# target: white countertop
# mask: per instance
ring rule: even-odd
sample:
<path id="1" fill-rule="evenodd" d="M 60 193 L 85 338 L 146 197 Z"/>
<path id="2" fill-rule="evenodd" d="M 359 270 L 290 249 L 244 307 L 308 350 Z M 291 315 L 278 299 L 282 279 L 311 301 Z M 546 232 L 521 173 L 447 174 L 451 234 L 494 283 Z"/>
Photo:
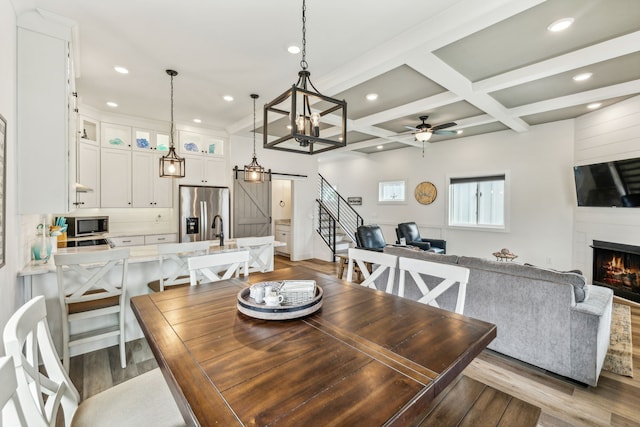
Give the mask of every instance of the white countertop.
<path id="1" fill-rule="evenodd" d="M 157 245 L 146 245 L 142 246 L 129 246 L 130 252 L 129 263 L 136 263 L 154 261 L 158 260 Z M 18 276 L 25 276 L 43 274 L 55 272 L 56 268 L 51 257 L 47 262 L 33 260 L 28 263 L 18 272 Z M 83 252 L 84 253 L 96 251 L 113 250 L 108 246 L 82 246 L 84 247 L 64 248 L 58 248 L 57 253 L 63 254 Z M 234 251 L 238 250 L 234 239 L 226 240 L 225 246 L 220 246 L 218 241 L 212 241 L 210 248 L 210 252 L 225 251 Z M 287 245 L 278 241 L 274 241 L 274 247 L 279 247 Z"/>

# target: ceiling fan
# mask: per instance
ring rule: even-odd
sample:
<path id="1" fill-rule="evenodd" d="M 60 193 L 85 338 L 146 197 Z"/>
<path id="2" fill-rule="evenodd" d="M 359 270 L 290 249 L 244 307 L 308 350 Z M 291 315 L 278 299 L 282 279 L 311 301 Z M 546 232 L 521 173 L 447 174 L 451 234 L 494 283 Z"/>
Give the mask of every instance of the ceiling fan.
<path id="1" fill-rule="evenodd" d="M 450 122 L 434 126 L 432 126 L 426 122 L 429 116 L 420 116 L 419 119 L 423 122 L 415 127 L 407 126 L 404 127 L 411 130 L 416 140 L 421 142 L 425 142 L 429 140 L 433 134 L 438 135 L 453 135 L 457 134 L 457 131 L 449 130 L 443 130 L 450 127 L 456 126 L 456 122 Z"/>

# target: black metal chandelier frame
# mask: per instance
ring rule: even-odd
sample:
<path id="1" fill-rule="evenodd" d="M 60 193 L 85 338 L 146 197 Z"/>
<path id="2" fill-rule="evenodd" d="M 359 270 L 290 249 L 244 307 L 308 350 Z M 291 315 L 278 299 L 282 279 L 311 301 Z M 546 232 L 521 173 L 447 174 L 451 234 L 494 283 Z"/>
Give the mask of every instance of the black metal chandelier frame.
<path id="1" fill-rule="evenodd" d="M 345 100 L 340 100 L 321 94 L 315 87 L 311 81 L 306 60 L 306 1 L 303 0 L 302 15 L 302 59 L 300 63 L 302 69 L 298 74 L 298 81 L 289 89 L 272 101 L 264 105 L 264 121 L 263 144 L 264 148 L 300 153 L 315 154 L 339 148 L 346 146 L 347 105 Z M 325 115 L 338 113 L 341 119 L 341 131 L 338 140 L 323 136 L 320 121 Z M 282 123 L 281 117 L 288 117 L 290 132 L 279 138 L 269 141 L 270 128 L 273 129 L 274 123 Z M 317 107 L 322 106 L 322 109 L 312 110 L 312 106 Z M 292 139 L 296 141 L 298 145 L 289 143 Z M 282 132 L 275 131 L 274 135 Z"/>
<path id="2" fill-rule="evenodd" d="M 256 94 L 252 94 L 250 95 L 253 100 L 253 121 L 254 125 L 253 128 L 253 156 L 252 160 L 250 164 L 244 166 L 244 180 L 247 182 L 264 182 L 265 168 L 259 164 L 257 160 L 256 149 L 256 99 L 260 96 Z"/>
<path id="3" fill-rule="evenodd" d="M 174 98 L 173 94 L 174 90 L 173 85 L 173 79 L 178 73 L 177 71 L 168 69 L 166 72 L 171 78 L 171 116 L 170 133 L 169 137 L 170 139 L 169 152 L 164 156 L 159 159 L 159 173 L 160 177 L 181 178 L 185 177 L 185 159 L 178 156 L 175 150 L 174 139 Z"/>

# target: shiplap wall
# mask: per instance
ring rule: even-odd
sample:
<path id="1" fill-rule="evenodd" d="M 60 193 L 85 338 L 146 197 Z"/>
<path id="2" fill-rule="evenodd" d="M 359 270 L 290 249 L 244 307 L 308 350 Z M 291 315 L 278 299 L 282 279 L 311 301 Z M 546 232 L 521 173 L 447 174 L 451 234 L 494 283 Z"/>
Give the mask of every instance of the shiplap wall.
<path id="1" fill-rule="evenodd" d="M 637 96 L 580 117 L 575 122 L 575 163 L 579 165 L 631 158 L 640 157 L 640 96 Z M 575 206 L 574 215 L 574 230 L 573 257 L 576 268 L 581 268 L 590 281 L 592 277 L 592 251 L 591 246 L 593 239 L 640 246 L 640 208 L 592 208 Z"/>

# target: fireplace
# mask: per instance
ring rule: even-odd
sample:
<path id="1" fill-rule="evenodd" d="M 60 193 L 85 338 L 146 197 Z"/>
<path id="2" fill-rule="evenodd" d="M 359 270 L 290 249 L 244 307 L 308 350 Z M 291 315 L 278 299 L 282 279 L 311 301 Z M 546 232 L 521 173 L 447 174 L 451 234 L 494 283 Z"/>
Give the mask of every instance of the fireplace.
<path id="1" fill-rule="evenodd" d="M 605 286 L 613 289 L 615 295 L 638 302 L 640 302 L 640 247 L 634 246 L 594 240 L 592 245 L 593 251 L 593 283 L 597 285 Z"/>

